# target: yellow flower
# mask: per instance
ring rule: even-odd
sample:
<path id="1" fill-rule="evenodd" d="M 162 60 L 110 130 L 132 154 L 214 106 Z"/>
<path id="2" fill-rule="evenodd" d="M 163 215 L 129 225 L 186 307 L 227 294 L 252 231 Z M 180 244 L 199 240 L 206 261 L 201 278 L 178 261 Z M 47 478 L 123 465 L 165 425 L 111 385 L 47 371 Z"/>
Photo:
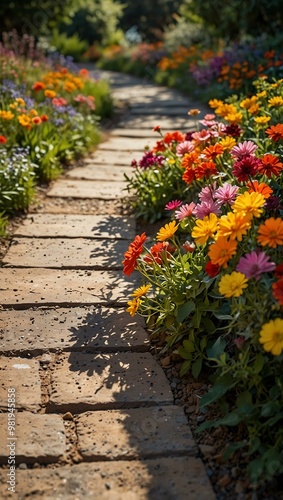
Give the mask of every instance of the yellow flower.
<path id="1" fill-rule="evenodd" d="M 269 107 L 279 107 L 283 105 L 283 98 L 280 96 L 276 96 L 271 98 L 268 100 Z"/>
<path id="2" fill-rule="evenodd" d="M 38 112 L 34 109 L 32 109 L 29 111 L 29 115 L 32 116 L 37 116 L 38 114 Z"/>
<path id="3" fill-rule="evenodd" d="M 256 103 L 258 99 L 256 96 L 252 96 L 251 98 L 247 98 L 240 102 L 240 107 L 244 109 L 248 109 Z"/>
<path id="4" fill-rule="evenodd" d="M 168 160 L 168 164 L 173 165 L 175 164 L 175 159 L 172 158 Z"/>
<path id="5" fill-rule="evenodd" d="M 18 116 L 18 122 L 24 127 L 26 127 L 30 126 L 31 122 L 31 121 L 30 117 L 26 116 L 28 115 L 22 114 Z"/>
<path id="6" fill-rule="evenodd" d="M 233 113 L 229 113 L 226 115 L 224 117 L 225 120 L 232 124 L 237 124 L 241 122 L 243 118 L 243 116 L 241 112 L 231 112 Z"/>
<path id="7" fill-rule="evenodd" d="M 161 242 L 171 238 L 174 235 L 178 228 L 178 223 L 177 225 L 176 221 L 172 221 L 161 228 L 157 234 L 157 240 Z"/>
<path id="8" fill-rule="evenodd" d="M 271 117 L 269 116 L 258 116 L 260 117 L 255 117 L 254 120 L 257 125 L 261 126 L 265 126 L 270 121 Z"/>
<path id="9" fill-rule="evenodd" d="M 151 287 L 151 286 L 149 283 L 148 285 L 144 285 L 136 289 L 131 295 L 137 298 L 139 298 L 144 295 L 146 295 L 146 294 Z"/>
<path id="10" fill-rule="evenodd" d="M 261 213 L 263 212 L 263 208 L 262 208 L 266 201 L 264 196 L 260 193 L 252 191 L 251 193 L 247 192 L 238 196 L 235 201 L 234 205 L 232 207 L 234 212 L 237 213 L 241 212 L 245 215 L 250 215 L 250 217 L 260 217 Z"/>
<path id="11" fill-rule="evenodd" d="M 264 90 L 261 92 L 256 94 L 256 95 L 258 98 L 265 97 L 266 97 L 267 93 L 266 90 Z"/>
<path id="12" fill-rule="evenodd" d="M 258 104 L 256 104 L 254 105 L 249 108 L 248 107 L 248 112 L 253 115 L 257 114 L 259 110 L 260 109 Z"/>
<path id="13" fill-rule="evenodd" d="M 238 212 L 234 213 L 230 212 L 226 215 L 221 216 L 219 223 L 219 228 L 216 236 L 222 236 L 233 240 L 237 239 L 238 241 L 242 241 L 242 237 L 246 234 L 248 230 L 251 226 L 251 217 L 247 215 L 242 212 Z"/>
<path id="14" fill-rule="evenodd" d="M 140 303 L 140 299 L 139 298 L 135 298 L 130 301 L 129 301 L 126 303 L 130 306 L 125 310 L 133 317 L 135 315 L 139 307 Z"/>
<path id="15" fill-rule="evenodd" d="M 188 115 L 194 116 L 198 116 L 196 115 L 200 114 L 200 110 L 198 109 L 191 109 L 188 111 Z"/>
<path id="16" fill-rule="evenodd" d="M 248 287 L 247 279 L 244 274 L 239 272 L 235 271 L 228 275 L 224 275 L 221 279 L 219 283 L 219 292 L 227 298 L 234 297 L 238 297 L 242 294 L 244 289 Z"/>
<path id="17" fill-rule="evenodd" d="M 233 114 L 237 113 L 237 108 L 232 104 L 222 103 L 216 108 L 215 113 L 223 117 L 227 116 L 225 115 Z"/>
<path id="18" fill-rule="evenodd" d="M 14 114 L 10 111 L 7 111 L 4 110 L 0 111 L 0 118 L 3 118 L 5 120 L 10 120 L 14 118 Z"/>
<path id="19" fill-rule="evenodd" d="M 208 104 L 209 104 L 210 107 L 214 109 L 215 108 L 216 108 L 220 107 L 223 103 L 223 101 L 217 99 L 214 99 L 210 100 Z"/>
<path id="20" fill-rule="evenodd" d="M 259 343 L 263 344 L 264 351 L 270 352 L 274 355 L 281 355 L 283 348 L 283 319 L 279 318 L 274 319 L 276 320 L 272 320 L 262 326 L 260 333 Z"/>
<path id="21" fill-rule="evenodd" d="M 48 89 L 47 88 L 44 92 L 45 97 L 53 99 L 51 98 L 54 98 L 56 96 L 56 92 L 52 90 Z"/>
<path id="22" fill-rule="evenodd" d="M 63 87 L 66 92 L 71 92 L 76 89 L 76 85 L 73 82 L 67 81 L 64 83 L 64 87 Z"/>
<path id="23" fill-rule="evenodd" d="M 216 215 L 212 213 L 207 216 L 206 216 L 201 220 L 197 220 L 195 225 L 192 231 L 192 236 L 196 241 L 197 243 L 201 244 L 205 244 L 210 237 L 213 237 L 218 227 L 218 219 Z"/>
<path id="24" fill-rule="evenodd" d="M 20 98 L 16 98 L 15 100 L 20 106 L 24 106 L 26 105 L 24 99 Z"/>
<path id="25" fill-rule="evenodd" d="M 236 144 L 236 140 L 232 137 L 226 136 L 228 137 L 223 138 L 219 143 L 222 147 L 224 151 L 228 151 L 233 148 Z"/>

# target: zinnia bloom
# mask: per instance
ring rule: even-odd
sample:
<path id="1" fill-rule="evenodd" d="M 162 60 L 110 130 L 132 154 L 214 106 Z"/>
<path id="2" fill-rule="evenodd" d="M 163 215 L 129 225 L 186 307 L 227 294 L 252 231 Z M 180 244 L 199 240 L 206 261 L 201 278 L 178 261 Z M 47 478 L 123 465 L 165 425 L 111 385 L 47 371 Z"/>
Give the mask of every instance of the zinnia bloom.
<path id="1" fill-rule="evenodd" d="M 201 203 L 196 205 L 194 210 L 194 214 L 198 219 L 202 219 L 212 213 L 218 216 L 221 214 L 220 204 L 216 201 L 210 200 L 208 201 L 204 201 Z"/>
<path id="2" fill-rule="evenodd" d="M 225 127 L 224 133 L 228 135 L 228 136 L 235 137 L 240 137 L 241 133 L 242 133 L 242 129 L 240 128 L 238 124 L 230 124 Z"/>
<path id="3" fill-rule="evenodd" d="M 178 228 L 178 223 L 177 225 L 176 221 L 173 221 L 167 224 L 159 230 L 156 237 L 158 241 L 164 241 L 173 237 Z"/>
<path id="4" fill-rule="evenodd" d="M 231 206 L 234 202 L 239 188 L 238 186 L 233 186 L 229 183 L 224 183 L 223 186 L 218 188 L 215 192 L 215 197 L 221 204 L 227 203 Z"/>
<path id="5" fill-rule="evenodd" d="M 283 319 L 279 318 L 275 318 L 277 319 L 272 320 L 265 324 L 263 326 L 260 332 L 259 342 L 263 345 L 263 349 L 268 352 L 270 352 L 274 355 L 280 355 L 283 349 Z"/>
<path id="6" fill-rule="evenodd" d="M 267 272 L 273 271 L 277 265 L 273 262 L 270 262 L 270 258 L 265 252 L 258 250 L 260 251 L 252 251 L 249 255 L 248 253 L 241 257 L 237 266 L 236 270 L 244 274 L 248 279 L 251 278 L 259 279 L 262 273 Z"/>
<path id="7" fill-rule="evenodd" d="M 190 141 L 183 141 L 177 145 L 176 151 L 177 155 L 183 156 L 184 154 L 192 152 L 194 148 L 194 144 Z"/>
<path id="8" fill-rule="evenodd" d="M 197 180 L 200 180 L 204 178 L 204 177 L 209 179 L 212 175 L 216 175 L 218 173 L 217 168 L 215 163 L 211 161 L 206 161 L 208 162 L 203 162 L 195 167 L 195 176 Z"/>
<path id="9" fill-rule="evenodd" d="M 237 213 L 229 212 L 227 213 L 229 214 L 221 216 L 219 220 L 219 228 L 216 236 L 221 236 L 235 240 L 242 241 L 242 237 L 246 234 L 248 230 L 251 226 L 251 218 L 241 212 Z"/>
<path id="10" fill-rule="evenodd" d="M 125 310 L 128 312 L 129 312 L 130 316 L 134 317 L 139 307 L 140 303 L 140 299 L 139 298 L 135 298 L 132 300 L 127 302 L 127 303 L 129 307 Z"/>
<path id="11" fill-rule="evenodd" d="M 149 284 L 147 285 L 143 285 L 135 290 L 131 295 L 137 298 L 140 298 L 142 296 L 146 295 L 146 294 L 149 290 L 151 287 L 151 285 Z"/>
<path id="12" fill-rule="evenodd" d="M 144 232 L 141 236 L 137 235 L 134 240 L 135 241 L 131 242 L 129 246 L 127 251 L 125 252 L 124 257 L 125 257 L 123 263 L 124 267 L 123 272 L 128 276 L 130 276 L 135 269 L 138 257 L 139 257 L 143 250 L 143 245 L 146 240 L 146 235 Z"/>
<path id="13" fill-rule="evenodd" d="M 283 139 L 283 124 L 278 124 L 272 126 L 266 130 L 266 133 L 272 141 L 277 142 L 282 139 Z"/>
<path id="14" fill-rule="evenodd" d="M 265 174 L 270 179 L 272 174 L 276 176 L 280 174 L 283 169 L 283 163 L 279 161 L 278 157 L 275 156 L 271 154 L 266 154 L 261 158 L 261 162 L 259 166 L 258 170 L 260 174 Z"/>
<path id="15" fill-rule="evenodd" d="M 257 241 L 263 246 L 268 246 L 275 249 L 277 245 L 283 245 L 283 221 L 280 217 L 276 218 L 270 217 L 272 218 L 267 219 L 264 223 L 259 226 L 258 233 Z"/>
<path id="16" fill-rule="evenodd" d="M 174 210 L 179 207 L 182 203 L 182 201 L 178 200 L 174 200 L 170 201 L 170 202 L 166 204 L 165 209 L 166 210 Z"/>
<path id="17" fill-rule="evenodd" d="M 283 306 L 283 277 L 276 282 L 272 284 L 272 291 L 274 298 L 278 301 L 281 306 Z"/>
<path id="18" fill-rule="evenodd" d="M 254 155 L 254 153 L 258 148 L 258 147 L 254 142 L 250 141 L 244 141 L 235 146 L 231 149 L 230 154 L 235 157 L 239 160 L 245 157 L 245 156 L 249 156 Z"/>
<path id="19" fill-rule="evenodd" d="M 48 89 L 44 91 L 45 98 L 46 97 L 52 99 L 56 96 L 56 92 L 52 90 Z"/>
<path id="20" fill-rule="evenodd" d="M 245 275 L 239 272 L 234 271 L 229 275 L 224 275 L 221 279 L 219 283 L 219 292 L 227 298 L 234 297 L 238 297 L 242 295 L 243 291 L 248 285 Z"/>
<path id="21" fill-rule="evenodd" d="M 211 184 L 207 185 L 201 189 L 200 194 L 199 192 L 198 196 L 201 202 L 207 202 L 214 201 L 214 196 L 216 188 L 216 183 L 215 181 Z"/>
<path id="22" fill-rule="evenodd" d="M 261 160 L 257 158 L 252 156 L 245 156 L 240 160 L 236 161 L 233 166 L 232 173 L 238 180 L 240 182 L 245 182 L 255 175 L 258 171 L 261 164 Z"/>
<path id="23" fill-rule="evenodd" d="M 205 271 L 211 278 L 216 276 L 218 275 L 220 270 L 220 266 L 217 264 L 212 264 L 211 260 L 210 262 L 209 260 L 205 266 Z"/>
<path id="24" fill-rule="evenodd" d="M 215 144 L 207 147 L 203 150 L 203 153 L 208 160 L 213 160 L 223 153 L 223 147 L 219 144 Z"/>
<path id="25" fill-rule="evenodd" d="M 191 204 L 186 204 L 180 207 L 180 209 L 175 212 L 175 218 L 180 221 L 187 217 L 191 216 L 195 207 L 195 203 L 193 202 L 189 203 Z"/>
<path id="26" fill-rule="evenodd" d="M 32 87 L 33 90 L 38 91 L 39 91 L 45 88 L 45 84 L 42 82 L 38 81 L 34 83 Z"/>
<path id="27" fill-rule="evenodd" d="M 263 210 L 263 206 L 265 203 L 265 199 L 263 195 L 259 193 L 254 192 L 250 193 L 246 192 L 240 195 L 236 199 L 234 204 L 232 207 L 235 212 L 243 212 L 248 215 L 256 217 L 260 217 Z"/>
<path id="28" fill-rule="evenodd" d="M 143 259 L 146 263 L 151 264 L 154 262 L 159 265 L 161 265 L 164 260 L 169 259 L 170 259 L 171 255 L 170 252 L 172 251 L 173 252 L 176 248 L 172 246 L 171 245 L 170 247 L 168 242 L 164 241 L 165 242 L 159 242 L 155 244 L 150 248 L 148 253 L 144 255 Z"/>
<path id="29" fill-rule="evenodd" d="M 6 137 L 2 135 L 0 137 L 0 144 L 5 144 L 7 141 Z"/>
<path id="30" fill-rule="evenodd" d="M 196 241 L 197 243 L 201 244 L 201 245 L 206 243 L 210 237 L 213 237 L 217 230 L 218 224 L 218 219 L 216 215 L 212 213 L 208 216 L 204 217 L 204 219 L 202 220 L 197 220 L 195 225 L 192 231 L 192 236 Z"/>
<path id="31" fill-rule="evenodd" d="M 247 185 L 247 186 L 249 189 L 249 193 L 253 192 L 254 191 L 260 193 L 264 196 L 265 199 L 268 199 L 271 195 L 273 192 L 273 191 L 267 184 L 263 183 L 259 183 L 258 181 L 254 180 L 252 182 L 248 182 Z"/>
<path id="32" fill-rule="evenodd" d="M 283 264 L 278 264 L 280 265 L 276 266 L 274 273 L 276 277 L 276 278 L 280 279 L 283 278 Z"/>
<path id="33" fill-rule="evenodd" d="M 41 118 L 38 116 L 34 116 L 32 119 L 32 123 L 36 125 L 40 125 L 42 122 Z"/>
<path id="34" fill-rule="evenodd" d="M 213 264 L 217 264 L 226 268 L 228 264 L 229 259 L 236 253 L 237 249 L 237 244 L 236 240 L 228 240 L 224 237 L 219 237 L 214 243 L 210 245 L 208 253 L 210 259 Z"/>

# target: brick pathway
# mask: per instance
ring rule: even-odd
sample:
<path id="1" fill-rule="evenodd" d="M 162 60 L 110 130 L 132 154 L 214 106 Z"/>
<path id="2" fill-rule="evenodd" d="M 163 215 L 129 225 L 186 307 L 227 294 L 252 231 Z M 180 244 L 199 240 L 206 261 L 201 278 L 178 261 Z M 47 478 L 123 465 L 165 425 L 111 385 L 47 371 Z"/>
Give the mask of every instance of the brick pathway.
<path id="1" fill-rule="evenodd" d="M 125 311 L 126 302 L 135 284 L 133 279 L 127 280 L 121 272 L 122 255 L 135 234 L 134 218 L 115 215 L 79 215 L 75 213 L 58 213 L 39 213 L 30 215 L 18 229 L 3 263 L 0 296 L 0 362 L 1 376 L 0 399 L 0 463 L 0 498 L 82 500 L 89 499 L 212 500 L 214 495 L 182 409 L 174 404 L 171 389 L 162 369 L 150 353 L 148 339 L 141 320 L 131 318 Z M 106 73 L 112 80 L 114 97 L 132 103 L 116 128 L 111 130 L 110 138 L 98 147 L 96 152 L 86 159 L 84 167 L 78 166 L 56 181 L 47 193 L 49 197 L 68 197 L 107 200 L 124 198 L 124 180 L 122 172 L 128 172 L 133 154 L 141 153 L 145 144 L 151 145 L 154 141 L 151 127 L 159 123 L 164 129 L 193 128 L 186 111 L 196 105 L 173 91 L 128 76 Z M 12 404 L 15 393 L 16 428 L 8 427 L 8 395 Z M 8 461 L 13 464 L 14 442 L 16 450 L 16 494 L 13 493 L 13 469 L 8 468 Z"/>

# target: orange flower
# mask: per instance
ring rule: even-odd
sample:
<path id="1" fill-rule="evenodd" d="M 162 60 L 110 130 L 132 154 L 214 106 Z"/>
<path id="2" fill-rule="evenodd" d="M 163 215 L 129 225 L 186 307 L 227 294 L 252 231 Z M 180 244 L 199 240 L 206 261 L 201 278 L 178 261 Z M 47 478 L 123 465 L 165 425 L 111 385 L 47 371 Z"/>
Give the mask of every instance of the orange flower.
<path id="1" fill-rule="evenodd" d="M 270 179 L 272 174 L 278 176 L 283 169 L 283 164 L 279 161 L 278 157 L 275 156 L 271 154 L 266 154 L 262 157 L 261 162 L 260 166 L 259 164 L 258 170 L 260 174 L 265 174 Z"/>
<path id="2" fill-rule="evenodd" d="M 209 248 L 208 254 L 212 264 L 222 266 L 226 269 L 228 261 L 236 252 L 237 250 L 237 244 L 236 240 L 228 240 L 224 237 L 219 237 L 216 242 L 212 243 Z"/>
<path id="3" fill-rule="evenodd" d="M 56 96 L 56 92 L 52 90 L 48 89 L 44 91 L 45 98 L 46 97 L 52 99 Z"/>
<path id="4" fill-rule="evenodd" d="M 41 117 L 42 122 L 44 122 L 48 121 L 49 118 L 48 115 L 44 114 L 42 114 Z"/>
<path id="5" fill-rule="evenodd" d="M 139 257 L 143 250 L 143 245 L 147 238 L 145 233 L 142 233 L 142 235 L 137 235 L 134 240 L 135 241 L 131 242 L 129 246 L 127 251 L 125 252 L 124 257 L 125 257 L 123 263 L 124 267 L 123 272 L 128 276 L 130 276 L 135 269 L 138 257 Z"/>
<path id="6" fill-rule="evenodd" d="M 80 76 L 84 76 L 85 77 L 89 75 L 89 71 L 87 69 L 83 68 L 79 70 L 79 74 Z"/>
<path id="7" fill-rule="evenodd" d="M 32 119 L 33 124 L 38 125 L 40 125 L 42 122 L 41 118 L 38 116 L 34 116 Z"/>
<path id="8" fill-rule="evenodd" d="M 283 277 L 276 282 L 272 284 L 272 291 L 274 298 L 278 301 L 281 306 L 283 306 Z"/>
<path id="9" fill-rule="evenodd" d="M 0 137 L 0 144 L 5 144 L 7 141 L 6 137 L 2 135 Z"/>
<path id="10" fill-rule="evenodd" d="M 169 144 L 173 142 L 182 142 L 184 141 L 186 136 L 180 132 L 178 131 L 174 131 L 176 132 L 169 132 L 165 134 L 164 138 L 164 142 L 165 144 Z"/>
<path id="11" fill-rule="evenodd" d="M 219 228 L 217 233 L 217 237 L 224 237 L 229 238 L 233 240 L 237 239 L 238 241 L 242 241 L 242 237 L 246 234 L 248 230 L 251 226 L 251 218 L 241 212 L 237 213 L 229 212 L 227 215 L 222 215 L 219 220 Z"/>
<path id="12" fill-rule="evenodd" d="M 32 89 L 38 92 L 39 91 L 44 89 L 45 88 L 45 84 L 43 82 L 39 81 L 38 81 L 34 83 L 32 87 Z"/>
<path id="13" fill-rule="evenodd" d="M 194 164 L 198 162 L 199 156 L 196 152 L 189 152 L 191 153 L 186 153 L 183 158 L 181 164 L 182 167 L 186 169 L 189 168 L 191 168 Z"/>
<path id="14" fill-rule="evenodd" d="M 195 176 L 197 180 L 200 180 L 205 177 L 205 178 L 209 178 L 213 175 L 216 175 L 218 172 L 215 163 L 211 161 L 207 161 L 209 162 L 204 162 L 197 166 L 196 165 L 195 172 Z"/>
<path id="15" fill-rule="evenodd" d="M 182 177 L 182 180 L 188 184 L 190 184 L 196 179 L 195 172 L 193 168 L 187 168 Z"/>
<path id="16" fill-rule="evenodd" d="M 258 181 L 254 180 L 252 182 L 248 182 L 247 185 L 247 186 L 249 189 L 248 193 L 249 192 L 250 193 L 254 191 L 259 193 L 263 195 L 265 199 L 268 199 L 273 192 L 273 191 L 267 184 L 263 183 L 258 183 Z"/>
<path id="17" fill-rule="evenodd" d="M 203 151 L 204 156 L 205 155 L 208 160 L 212 160 L 223 153 L 224 149 L 223 148 L 220 144 L 217 144 L 206 147 Z"/>
<path id="18" fill-rule="evenodd" d="M 283 124 L 278 124 L 274 126 L 272 126 L 266 130 L 266 132 L 270 139 L 274 141 L 274 142 L 278 142 L 279 140 L 283 139 Z"/>
<path id="19" fill-rule="evenodd" d="M 267 219 L 264 223 L 259 226 L 258 233 L 257 241 L 263 246 L 268 246 L 275 249 L 277 245 L 283 245 L 283 221 L 280 217 L 276 218 L 270 217 L 272 218 Z"/>

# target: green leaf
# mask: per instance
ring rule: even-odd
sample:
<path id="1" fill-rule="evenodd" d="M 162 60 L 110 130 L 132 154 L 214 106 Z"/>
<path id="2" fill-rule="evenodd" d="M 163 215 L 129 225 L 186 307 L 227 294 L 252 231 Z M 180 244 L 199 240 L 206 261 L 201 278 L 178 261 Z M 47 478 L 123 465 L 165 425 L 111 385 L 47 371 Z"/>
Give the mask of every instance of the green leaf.
<path id="1" fill-rule="evenodd" d="M 190 340 L 184 340 L 183 343 L 184 348 L 187 352 L 191 353 L 195 351 L 195 344 Z"/>
<path id="2" fill-rule="evenodd" d="M 224 339 L 220 337 L 218 337 L 216 341 L 207 349 L 207 355 L 209 359 L 219 359 L 220 356 L 224 353 L 226 345 L 226 343 Z"/>
<path id="3" fill-rule="evenodd" d="M 250 392 L 249 391 L 245 391 L 241 393 L 237 396 L 236 403 L 237 407 L 241 407 L 240 406 L 252 404 L 252 396 Z"/>
<path id="4" fill-rule="evenodd" d="M 262 354 L 260 352 L 256 357 L 253 368 L 255 373 L 258 374 L 262 370 L 264 363 L 264 358 Z"/>
<path id="5" fill-rule="evenodd" d="M 193 363 L 192 367 L 191 372 L 192 370 L 192 375 L 193 375 L 195 379 L 197 379 L 201 371 L 202 365 L 202 360 L 203 359 L 199 358 Z"/>
<path id="6" fill-rule="evenodd" d="M 222 418 L 218 420 L 217 419 L 217 424 L 220 425 L 231 426 L 235 426 L 239 424 L 241 420 L 241 419 L 238 413 L 234 412 L 232 412 L 226 415 Z"/>
<path id="7" fill-rule="evenodd" d="M 195 307 L 195 303 L 192 301 L 188 301 L 177 308 L 177 312 L 176 317 L 178 322 L 181 323 L 194 311 Z"/>
<path id="8" fill-rule="evenodd" d="M 203 407 L 215 401 L 221 397 L 230 389 L 236 384 L 236 381 L 229 375 L 224 375 L 218 379 L 215 384 L 201 399 L 201 401 L 200 406 Z"/>
<path id="9" fill-rule="evenodd" d="M 191 360 L 192 358 L 192 354 L 189 352 L 184 348 L 180 346 L 178 349 L 178 352 L 180 356 L 182 356 L 183 359 Z"/>
<path id="10" fill-rule="evenodd" d="M 279 409 L 277 403 L 273 401 L 269 401 L 262 406 L 261 412 L 261 416 L 264 417 L 269 417 L 273 415 Z"/>
<path id="11" fill-rule="evenodd" d="M 189 370 L 191 365 L 191 360 L 189 360 L 185 361 L 182 365 L 182 366 L 180 370 L 180 375 L 181 377 L 185 375 Z"/>
<path id="12" fill-rule="evenodd" d="M 246 443 L 243 441 L 239 442 L 231 443 L 225 448 L 225 450 L 222 455 L 223 460 L 225 461 L 232 457 L 236 451 L 246 446 Z"/>

